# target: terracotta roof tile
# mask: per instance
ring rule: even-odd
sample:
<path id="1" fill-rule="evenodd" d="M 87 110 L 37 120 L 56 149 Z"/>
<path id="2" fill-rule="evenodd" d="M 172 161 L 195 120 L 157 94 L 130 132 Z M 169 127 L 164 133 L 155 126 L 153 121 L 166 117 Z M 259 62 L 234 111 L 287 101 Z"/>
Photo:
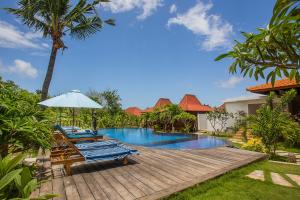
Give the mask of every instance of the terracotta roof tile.
<path id="1" fill-rule="evenodd" d="M 173 103 L 167 98 L 160 98 L 155 105 L 154 108 L 157 108 L 168 105 L 171 105 Z"/>
<path id="2" fill-rule="evenodd" d="M 210 106 L 206 105 L 202 105 L 200 101 L 199 101 L 195 95 L 187 94 L 186 94 L 180 102 L 179 105 L 184 111 L 204 112 L 212 111 L 213 110 Z"/>
<path id="3" fill-rule="evenodd" d="M 142 114 L 142 110 L 140 108 L 136 107 L 128 107 L 125 111 L 127 114 L 136 116 L 140 116 Z"/>
<path id="4" fill-rule="evenodd" d="M 172 103 L 168 98 L 160 98 L 156 103 L 154 107 L 151 107 L 144 110 L 141 112 L 153 112 L 155 108 L 158 108 L 163 107 L 169 105 L 173 104 Z"/>
<path id="5" fill-rule="evenodd" d="M 300 84 L 297 84 L 295 80 L 285 79 L 281 79 L 283 80 L 279 80 L 275 81 L 274 86 L 270 83 L 263 84 L 251 87 L 248 87 L 247 90 L 248 91 L 256 93 L 265 92 L 274 90 L 283 89 L 288 89 L 298 87 L 300 87 Z"/>

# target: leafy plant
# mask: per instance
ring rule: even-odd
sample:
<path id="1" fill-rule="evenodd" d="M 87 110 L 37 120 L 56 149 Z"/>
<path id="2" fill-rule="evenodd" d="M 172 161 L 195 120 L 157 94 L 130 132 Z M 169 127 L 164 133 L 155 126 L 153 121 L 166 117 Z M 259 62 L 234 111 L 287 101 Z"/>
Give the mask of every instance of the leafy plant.
<path id="1" fill-rule="evenodd" d="M 263 105 L 257 110 L 256 115 L 249 116 L 250 126 L 252 129 L 254 135 L 260 137 L 262 141 L 266 148 L 267 153 L 269 153 L 274 157 L 278 144 L 283 136 L 284 133 L 288 135 L 294 132 L 289 128 L 292 123 L 293 125 L 293 120 L 287 112 L 284 111 L 288 103 L 294 98 L 296 94 L 296 90 L 290 90 L 283 95 L 278 103 L 274 103 L 275 93 L 271 92 L 267 99 L 267 103 Z"/>
<path id="2" fill-rule="evenodd" d="M 174 121 L 181 122 L 184 126 L 184 132 L 189 133 L 193 125 L 196 120 L 196 116 L 193 115 L 189 113 L 185 112 L 182 112 L 174 117 Z"/>
<path id="3" fill-rule="evenodd" d="M 214 134 L 218 134 L 223 132 L 227 124 L 227 121 L 231 118 L 233 118 L 233 114 L 231 113 L 226 112 L 224 109 L 215 109 L 215 110 L 210 112 L 207 114 L 207 118 L 211 125 L 214 130 Z"/>
<path id="4" fill-rule="evenodd" d="M 241 32 L 245 38 L 245 42 L 240 42 L 236 41 L 236 43 L 232 50 L 217 57 L 215 60 L 218 61 L 225 58 L 233 58 L 234 60 L 228 70 L 232 73 L 237 73 L 237 68 L 245 76 L 253 77 L 254 76 L 257 81 L 260 77 L 267 80 L 267 82 L 270 81 L 274 84 L 276 77 L 289 77 L 289 79 L 295 79 L 298 83 L 300 79 L 299 71 L 300 67 L 300 36 L 299 38 L 300 30 L 300 0 L 277 0 L 277 1 L 273 9 L 273 15 L 267 27 L 265 28 L 258 28 L 258 33 L 251 33 Z"/>
<path id="5" fill-rule="evenodd" d="M 41 110 L 37 104 L 40 98 L 39 95 L 27 92 L 26 90 L 21 89 L 11 81 L 2 81 L 0 76 L 0 146 L 1 155 L 4 157 L 11 151 L 34 149 L 41 147 L 46 148 L 50 147 L 51 137 L 52 139 L 50 124 L 46 116 L 46 111 Z"/>
<path id="6" fill-rule="evenodd" d="M 21 167 L 21 163 L 25 157 L 24 153 L 16 156 L 10 154 L 3 158 L 3 160 L 0 156 L 0 199 L 30 199 L 31 194 L 38 186 L 38 181 L 32 177 L 32 171 L 27 167 Z M 46 194 L 35 199 L 50 199 L 57 196 L 52 194 Z"/>
<path id="7" fill-rule="evenodd" d="M 235 121 L 234 119 L 235 123 L 233 127 L 235 133 L 239 131 L 242 131 L 242 136 L 245 142 L 246 141 L 248 140 L 247 132 L 248 130 L 248 122 L 246 114 L 244 111 L 240 111 L 235 114 L 234 115 Z"/>

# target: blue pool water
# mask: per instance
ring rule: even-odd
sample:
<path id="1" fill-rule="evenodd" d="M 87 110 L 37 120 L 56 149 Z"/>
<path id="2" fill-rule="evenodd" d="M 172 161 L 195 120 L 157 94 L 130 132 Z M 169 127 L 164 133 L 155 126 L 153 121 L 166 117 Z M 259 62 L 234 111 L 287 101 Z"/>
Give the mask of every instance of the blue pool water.
<path id="1" fill-rule="evenodd" d="M 216 147 L 220 146 L 224 146 L 228 144 L 227 140 L 209 136 L 199 136 L 192 134 L 180 134 L 176 133 L 172 134 L 162 133 L 162 134 L 154 132 L 152 129 L 138 128 L 127 128 L 123 129 L 102 129 L 98 130 L 98 134 L 102 134 L 110 138 L 115 139 L 128 144 L 143 146 L 159 148 L 180 149 L 199 149 Z"/>

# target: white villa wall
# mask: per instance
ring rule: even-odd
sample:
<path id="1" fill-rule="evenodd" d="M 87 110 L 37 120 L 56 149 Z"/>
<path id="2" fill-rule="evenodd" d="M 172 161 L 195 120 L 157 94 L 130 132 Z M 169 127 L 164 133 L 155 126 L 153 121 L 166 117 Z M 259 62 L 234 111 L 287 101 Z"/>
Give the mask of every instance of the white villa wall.
<path id="1" fill-rule="evenodd" d="M 265 103 L 265 98 L 261 98 L 259 99 L 255 99 L 239 101 L 225 102 L 225 109 L 227 112 L 235 114 L 241 111 L 243 111 L 247 114 L 249 113 L 248 110 L 248 105 L 253 104 L 261 104 Z M 207 114 L 198 114 L 198 130 L 203 130 L 212 131 L 214 130 L 211 124 L 207 118 Z M 227 121 L 227 125 L 226 127 L 228 128 L 233 126 L 235 122 L 234 118 L 232 118 Z M 220 127 L 218 124 L 215 128 L 220 129 Z"/>
<path id="2" fill-rule="evenodd" d="M 225 102 L 225 109 L 227 112 L 235 114 L 241 111 L 246 112 L 244 113 L 249 114 L 248 105 L 253 104 L 261 104 L 265 103 L 265 99 L 257 99 L 253 100 L 246 101 L 232 102 Z M 227 127 L 232 127 L 234 125 L 235 121 L 232 117 L 231 119 L 229 119 L 227 123 Z"/>

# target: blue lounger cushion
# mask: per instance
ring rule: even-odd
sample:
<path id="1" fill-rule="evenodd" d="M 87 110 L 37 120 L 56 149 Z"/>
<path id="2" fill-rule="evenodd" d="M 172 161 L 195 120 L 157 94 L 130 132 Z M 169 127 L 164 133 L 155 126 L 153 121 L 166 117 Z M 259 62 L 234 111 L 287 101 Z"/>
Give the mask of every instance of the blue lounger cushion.
<path id="1" fill-rule="evenodd" d="M 89 150 L 105 148 L 113 147 L 119 145 L 120 143 L 116 141 L 112 140 L 108 140 L 104 141 L 95 142 L 87 143 L 87 142 L 75 144 L 76 147 L 80 150 Z"/>
<path id="2" fill-rule="evenodd" d="M 55 129 L 56 129 L 63 133 L 67 138 L 71 139 L 88 138 L 92 138 L 96 136 L 100 136 L 102 135 L 97 135 L 97 133 L 94 133 L 94 132 L 90 130 L 83 132 L 84 131 L 78 132 L 72 132 L 72 126 L 69 130 L 68 127 L 65 128 L 59 125 L 55 125 Z M 74 130 L 76 130 L 75 128 L 79 128 L 74 126 Z M 78 129 L 79 131 L 80 129 L 80 128 Z"/>
<path id="3" fill-rule="evenodd" d="M 73 130 L 78 130 L 76 131 L 81 130 L 81 128 L 76 126 L 72 127 L 73 126 L 61 126 L 61 128 L 68 132 L 70 131 L 71 132 Z"/>
<path id="4" fill-rule="evenodd" d="M 85 157 L 86 161 L 92 161 L 103 160 L 101 161 L 108 160 L 114 160 L 121 159 L 127 156 L 140 153 L 136 150 L 130 147 L 115 141 L 108 140 L 108 141 L 99 142 L 75 144 L 75 145 L 79 150 L 81 154 Z"/>
<path id="5" fill-rule="evenodd" d="M 71 133 L 67 133 L 66 136 L 67 137 L 70 139 L 86 138 L 92 138 L 96 136 L 97 135 L 92 134 L 82 133 L 75 133 L 77 134 Z"/>

